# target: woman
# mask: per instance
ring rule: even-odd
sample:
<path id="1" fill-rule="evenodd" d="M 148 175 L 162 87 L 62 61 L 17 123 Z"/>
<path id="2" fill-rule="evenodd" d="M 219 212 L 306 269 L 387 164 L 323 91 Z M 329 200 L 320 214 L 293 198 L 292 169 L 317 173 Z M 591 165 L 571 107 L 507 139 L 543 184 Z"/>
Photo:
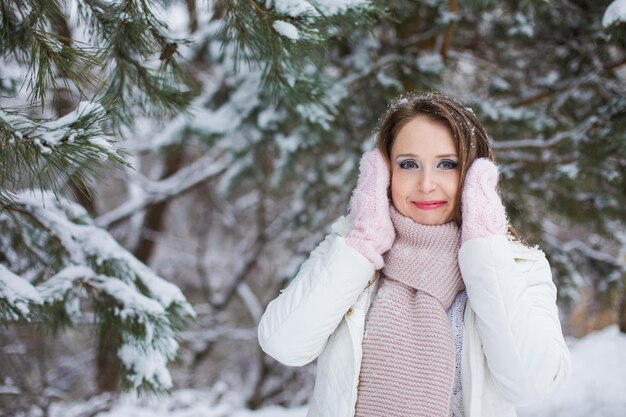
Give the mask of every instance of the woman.
<path id="1" fill-rule="evenodd" d="M 358 183 L 351 200 L 351 214 L 334 223 L 332 232 L 311 254 L 289 286 L 268 307 L 259 324 L 259 342 L 264 351 L 285 365 L 300 366 L 318 359 L 316 384 L 307 415 L 311 417 L 435 416 L 496 417 L 516 416 L 515 407 L 542 399 L 555 391 L 564 381 L 569 370 L 569 354 L 561 330 L 549 264 L 541 250 L 522 244 L 513 228 L 509 226 L 497 188 L 498 172 L 486 133 L 472 111 L 443 94 L 431 93 L 401 99 L 389 108 L 379 125 L 376 150 L 366 153 L 361 160 Z"/>

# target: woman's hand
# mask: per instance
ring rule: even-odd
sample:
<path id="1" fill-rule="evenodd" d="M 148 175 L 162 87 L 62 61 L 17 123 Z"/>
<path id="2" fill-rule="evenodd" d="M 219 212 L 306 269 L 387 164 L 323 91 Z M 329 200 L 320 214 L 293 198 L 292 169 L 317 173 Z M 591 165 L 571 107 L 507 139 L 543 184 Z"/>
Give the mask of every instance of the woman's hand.
<path id="1" fill-rule="evenodd" d="M 499 175 L 497 166 L 491 161 L 485 158 L 480 158 L 473 162 L 466 175 L 462 193 L 462 231 L 461 238 L 463 243 L 469 240 L 494 235 L 507 235 L 508 224 L 504 207 L 496 190 Z"/>
<path id="2" fill-rule="evenodd" d="M 395 231 L 390 217 L 389 208 L 388 190 L 390 182 L 389 167 L 378 149 L 366 153 L 361 157 L 357 186 L 353 193 L 350 204 L 350 211 L 353 217 L 354 227 L 346 239 L 346 242 L 374 264 L 376 269 L 382 268 L 384 264 L 382 254 L 391 248 L 395 237 Z"/>

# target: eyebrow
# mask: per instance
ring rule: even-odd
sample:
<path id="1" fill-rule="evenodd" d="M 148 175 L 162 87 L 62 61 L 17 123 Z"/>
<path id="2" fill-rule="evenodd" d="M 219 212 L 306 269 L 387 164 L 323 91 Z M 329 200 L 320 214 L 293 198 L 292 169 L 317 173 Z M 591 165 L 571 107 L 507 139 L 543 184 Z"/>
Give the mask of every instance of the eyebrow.
<path id="1" fill-rule="evenodd" d="M 396 158 L 405 157 L 419 157 L 419 155 L 418 154 L 408 153 L 404 153 L 406 154 L 401 154 L 396 157 Z M 451 157 L 455 157 L 458 158 L 458 155 L 455 153 L 451 153 L 453 154 L 448 154 L 436 155 L 435 158 Z"/>

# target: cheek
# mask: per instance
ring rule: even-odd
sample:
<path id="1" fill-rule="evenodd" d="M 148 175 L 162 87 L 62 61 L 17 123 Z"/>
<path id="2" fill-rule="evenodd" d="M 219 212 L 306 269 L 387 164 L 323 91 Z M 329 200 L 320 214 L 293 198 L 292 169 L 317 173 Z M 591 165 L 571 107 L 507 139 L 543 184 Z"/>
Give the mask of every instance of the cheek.
<path id="1" fill-rule="evenodd" d="M 446 193 L 452 201 L 455 201 L 460 191 L 459 180 L 460 176 L 458 174 L 456 175 L 451 175 L 448 179 L 447 177 L 445 185 Z"/>
<path id="2" fill-rule="evenodd" d="M 408 183 L 406 176 L 401 172 L 395 171 L 397 172 L 392 172 L 391 179 L 391 184 L 390 186 L 392 201 L 397 202 L 401 201 L 407 193 Z"/>

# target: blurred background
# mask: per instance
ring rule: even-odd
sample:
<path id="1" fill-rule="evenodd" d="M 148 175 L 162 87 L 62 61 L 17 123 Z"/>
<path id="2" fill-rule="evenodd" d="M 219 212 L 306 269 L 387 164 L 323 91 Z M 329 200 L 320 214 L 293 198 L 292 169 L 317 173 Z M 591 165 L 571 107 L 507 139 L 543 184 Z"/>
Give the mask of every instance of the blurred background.
<path id="1" fill-rule="evenodd" d="M 166 415 L 243 416 L 249 410 L 266 410 L 267 416 L 284 415 L 273 405 L 295 409 L 293 416 L 301 416 L 314 382 L 315 365 L 288 369 L 265 355 L 258 346 L 255 327 L 267 304 L 284 288 L 336 217 L 345 214 L 362 152 L 373 148 L 376 123 L 392 99 L 405 92 L 436 90 L 452 95 L 476 113 L 487 129 L 503 173 L 501 183 L 510 220 L 531 245 L 538 245 L 547 253 L 558 289 L 563 332 L 584 361 L 611 360 L 581 372 L 576 379 L 595 379 L 594 371 L 607 372 L 592 400 L 582 394 L 586 388 L 572 388 L 566 399 L 525 415 L 576 415 L 562 410 L 580 400 L 597 411 L 578 407 L 580 415 L 624 416 L 626 405 L 618 390 L 626 387 L 625 360 L 626 301 L 626 0 L 423 0 L 419 1 L 317 0 L 167 0 L 148 2 L 137 0 L 0 0 L 0 414 L 17 416 Z M 149 394 L 128 400 L 123 391 Z M 170 391 L 171 397 L 151 395 Z"/>

